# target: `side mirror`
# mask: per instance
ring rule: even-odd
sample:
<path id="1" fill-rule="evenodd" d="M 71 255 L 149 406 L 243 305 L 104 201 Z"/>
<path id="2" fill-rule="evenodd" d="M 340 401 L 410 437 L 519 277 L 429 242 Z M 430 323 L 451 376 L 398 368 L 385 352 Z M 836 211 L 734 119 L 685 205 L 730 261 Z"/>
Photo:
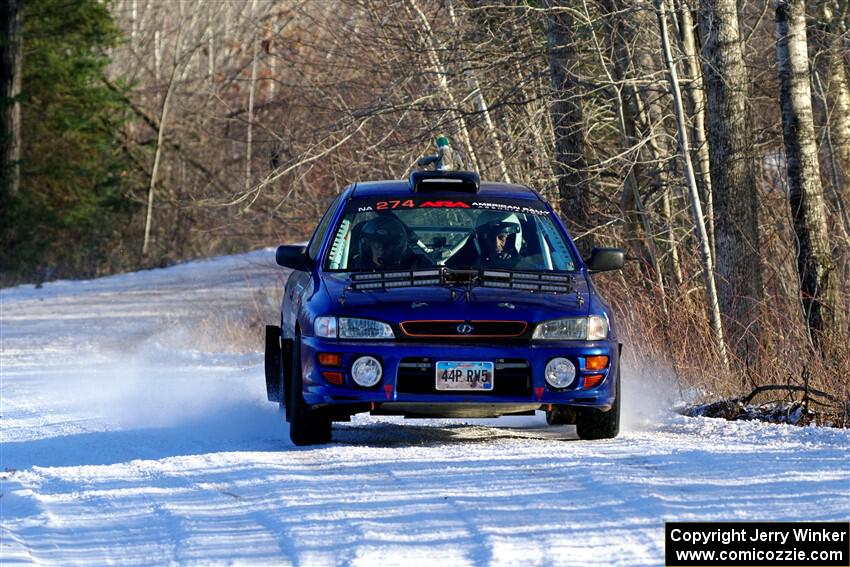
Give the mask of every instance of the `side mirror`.
<path id="1" fill-rule="evenodd" d="M 282 245 L 277 248 L 276 255 L 276 261 L 278 265 L 298 271 L 310 271 L 314 263 L 307 255 L 306 250 L 306 246 L 290 245 Z"/>
<path id="2" fill-rule="evenodd" d="M 617 248 L 593 248 L 591 252 L 590 258 L 587 262 L 588 269 L 592 272 L 598 272 L 616 270 L 622 269 L 624 265 L 624 253 L 623 249 Z"/>

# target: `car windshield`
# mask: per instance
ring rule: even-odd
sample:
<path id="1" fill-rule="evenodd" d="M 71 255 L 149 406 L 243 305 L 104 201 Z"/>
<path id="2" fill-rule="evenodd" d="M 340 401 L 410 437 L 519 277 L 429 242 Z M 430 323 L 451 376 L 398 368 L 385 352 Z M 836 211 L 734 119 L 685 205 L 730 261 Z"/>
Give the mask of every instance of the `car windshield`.
<path id="1" fill-rule="evenodd" d="M 412 270 L 444 266 L 453 269 L 466 270 L 491 269 L 524 271 L 571 272 L 576 270 L 576 263 L 564 236 L 544 204 L 537 201 L 455 196 L 448 197 L 418 196 L 406 200 L 354 199 L 347 204 L 342 218 L 332 235 L 332 243 L 325 259 L 324 270 L 346 272 Z"/>

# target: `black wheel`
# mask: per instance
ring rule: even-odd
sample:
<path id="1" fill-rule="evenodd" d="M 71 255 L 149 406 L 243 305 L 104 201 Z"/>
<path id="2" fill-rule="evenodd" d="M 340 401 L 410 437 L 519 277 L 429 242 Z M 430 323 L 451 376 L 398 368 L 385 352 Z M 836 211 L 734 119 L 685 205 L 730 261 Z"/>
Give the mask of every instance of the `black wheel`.
<path id="1" fill-rule="evenodd" d="M 287 408 L 290 424 L 290 437 L 293 443 L 299 446 L 328 443 L 331 439 L 331 420 L 320 411 L 308 407 L 304 400 L 302 393 L 302 380 L 300 350 L 300 336 L 296 335 L 292 349 L 291 382 L 289 401 Z"/>
<path id="2" fill-rule="evenodd" d="M 551 410 L 546 408 L 545 412 L 546 420 L 548 425 L 552 426 L 570 424 L 575 424 L 575 411 L 568 406 L 553 405 Z"/>
<path id="3" fill-rule="evenodd" d="M 589 440 L 608 439 L 616 437 L 619 431 L 621 399 L 620 376 L 619 367 L 615 379 L 615 400 L 611 409 L 605 412 L 592 408 L 584 408 L 579 411 L 576 419 L 577 433 L 581 439 Z"/>
<path id="4" fill-rule="evenodd" d="M 280 327 L 273 325 L 267 325 L 265 335 L 265 376 L 268 401 L 275 402 L 279 402 L 281 371 Z"/>

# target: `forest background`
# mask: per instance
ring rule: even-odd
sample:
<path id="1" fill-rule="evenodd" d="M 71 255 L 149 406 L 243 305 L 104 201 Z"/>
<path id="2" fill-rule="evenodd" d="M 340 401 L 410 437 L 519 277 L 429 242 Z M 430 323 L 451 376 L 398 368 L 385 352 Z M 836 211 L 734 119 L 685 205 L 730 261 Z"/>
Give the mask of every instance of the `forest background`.
<path id="1" fill-rule="evenodd" d="M 353 180 L 406 177 L 419 157 L 433 152 L 435 135 L 447 134 L 482 178 L 528 184 L 553 203 L 585 255 L 595 246 L 621 246 L 628 251 L 624 272 L 597 276 L 634 348 L 627 355 L 671 370 L 679 387 L 709 397 L 744 396 L 760 385 L 781 388 L 773 395 L 829 404 L 846 421 L 850 348 L 850 44 L 848 0 L 489 0 L 206 0 L 3 0 L 0 6 L 0 238 L 0 284 L 95 276 L 306 239 L 332 197 Z"/>

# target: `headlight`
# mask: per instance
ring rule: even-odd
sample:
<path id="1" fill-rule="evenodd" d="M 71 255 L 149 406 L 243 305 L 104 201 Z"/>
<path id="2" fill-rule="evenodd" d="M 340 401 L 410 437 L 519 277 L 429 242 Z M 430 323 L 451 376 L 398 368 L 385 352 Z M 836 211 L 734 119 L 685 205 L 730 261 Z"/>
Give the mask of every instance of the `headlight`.
<path id="1" fill-rule="evenodd" d="M 538 325 L 533 334 L 533 339 L 552 340 L 605 340 L 608 336 L 608 323 L 606 317 L 596 316 L 560 319 L 544 322 Z"/>
<path id="2" fill-rule="evenodd" d="M 357 339 L 391 339 L 395 337 L 390 325 L 375 320 L 356 318 L 317 317 L 314 326 L 316 336 L 326 338 Z"/>
<path id="3" fill-rule="evenodd" d="M 389 325 L 370 319 L 354 319 L 347 317 L 339 317 L 339 338 L 344 339 L 394 339 L 393 329 Z"/>

